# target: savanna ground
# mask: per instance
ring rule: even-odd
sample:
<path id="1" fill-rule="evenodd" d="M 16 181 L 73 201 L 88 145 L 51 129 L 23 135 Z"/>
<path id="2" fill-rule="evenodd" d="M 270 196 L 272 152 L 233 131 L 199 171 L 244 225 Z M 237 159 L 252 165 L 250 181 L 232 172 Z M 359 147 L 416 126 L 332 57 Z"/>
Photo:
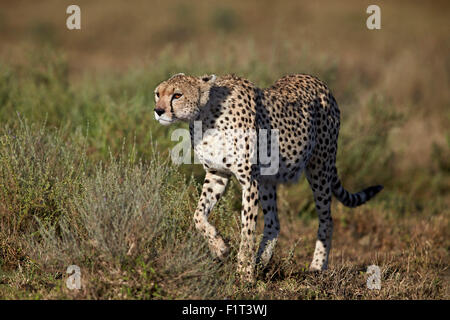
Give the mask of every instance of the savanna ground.
<path id="1" fill-rule="evenodd" d="M 65 28 L 66 8 L 72 1 L 5 1 L 0 4 L 0 297 L 4 299 L 315 299 L 449 299 L 450 110 L 449 3 L 436 1 L 430 4 L 419 1 L 377 1 L 382 11 L 382 30 L 370 31 L 365 27 L 367 1 L 157 1 L 109 2 L 75 1 L 82 9 L 82 31 L 70 31 Z M 203 176 L 199 165 L 174 166 L 170 161 L 169 149 L 177 143 L 170 139 L 171 131 L 186 124 L 162 128 L 153 118 L 153 87 L 177 71 L 195 75 L 235 73 L 248 78 L 264 88 L 283 75 L 298 72 L 314 74 L 328 83 L 340 106 L 342 120 L 337 167 L 345 187 L 353 191 L 375 184 L 383 184 L 386 189 L 368 204 L 352 210 L 334 202 L 332 207 L 335 226 L 329 271 L 318 274 L 307 271 L 313 253 L 317 224 L 311 192 L 306 181 L 279 188 L 279 208 L 281 235 L 273 260 L 254 286 L 239 285 L 234 274 L 239 237 L 240 190 L 234 181 L 210 218 L 232 245 L 231 257 L 222 264 L 215 263 L 191 222 Z M 70 290 L 65 286 L 67 266 L 80 265 L 82 276 L 82 290 Z M 381 290 L 366 289 L 367 267 L 374 264 L 381 268 Z M 261 218 L 257 229 L 262 232 Z"/>

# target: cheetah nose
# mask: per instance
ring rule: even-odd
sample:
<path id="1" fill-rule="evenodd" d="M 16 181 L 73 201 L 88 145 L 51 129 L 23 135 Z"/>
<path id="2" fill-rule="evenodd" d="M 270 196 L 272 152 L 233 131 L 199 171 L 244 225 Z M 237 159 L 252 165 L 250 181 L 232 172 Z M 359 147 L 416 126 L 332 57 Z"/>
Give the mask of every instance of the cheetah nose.
<path id="1" fill-rule="evenodd" d="M 157 115 L 160 116 L 163 114 L 164 114 L 165 110 L 164 109 L 156 108 L 155 108 L 155 110 L 154 110 Z"/>

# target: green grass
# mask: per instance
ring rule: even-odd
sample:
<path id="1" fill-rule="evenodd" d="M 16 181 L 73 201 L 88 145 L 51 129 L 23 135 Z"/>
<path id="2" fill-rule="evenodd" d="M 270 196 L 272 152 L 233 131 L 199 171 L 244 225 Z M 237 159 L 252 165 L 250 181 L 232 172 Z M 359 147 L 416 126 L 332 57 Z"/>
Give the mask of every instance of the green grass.
<path id="1" fill-rule="evenodd" d="M 55 282 L 69 265 L 75 264 L 83 267 L 83 283 L 91 283 L 83 293 L 90 298 L 118 298 L 196 297 L 201 298 L 218 293 L 217 278 L 210 275 L 218 270 L 204 243 L 193 229 L 189 213 L 193 210 L 197 186 L 193 180 L 188 181 L 166 160 L 162 160 L 155 154 L 146 161 L 137 160 L 134 153 L 122 155 L 104 162 L 93 162 L 88 158 L 84 139 L 69 145 L 58 137 L 61 133 L 21 122 L 16 129 L 6 128 L 2 134 L 0 160 L 2 169 L 1 174 L 2 223 L 1 230 L 2 249 L 1 254 L 2 270 L 14 270 L 22 264 L 26 272 L 31 272 L 32 291 L 38 290 L 40 294 L 57 287 L 59 294 L 65 294 L 60 283 L 56 286 Z M 184 290 L 171 292 L 174 278 L 183 283 Z M 44 277 L 35 281 L 36 274 Z M 178 263 L 171 263 L 175 256 Z"/>

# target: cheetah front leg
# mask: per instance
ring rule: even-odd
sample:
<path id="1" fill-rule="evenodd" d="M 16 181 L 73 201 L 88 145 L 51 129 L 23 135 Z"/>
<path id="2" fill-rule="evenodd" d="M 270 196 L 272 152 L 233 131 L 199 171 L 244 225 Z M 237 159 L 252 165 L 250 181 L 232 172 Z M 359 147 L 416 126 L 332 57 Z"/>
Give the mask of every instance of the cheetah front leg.
<path id="1" fill-rule="evenodd" d="M 242 204 L 241 221 L 242 225 L 241 234 L 241 239 L 239 251 L 237 258 L 238 263 L 238 267 L 237 271 L 241 278 L 241 280 L 252 283 L 255 280 L 254 273 L 256 263 L 255 246 L 255 233 L 258 210 L 258 184 L 255 178 L 254 180 L 250 181 L 242 185 Z"/>
<path id="2" fill-rule="evenodd" d="M 215 172 L 207 172 L 205 178 L 200 198 L 194 216 L 195 227 L 200 231 L 207 240 L 210 248 L 214 255 L 221 260 L 225 258 L 229 252 L 229 248 L 217 231 L 208 221 L 208 217 L 211 211 L 224 192 L 229 180 L 229 176 Z"/>

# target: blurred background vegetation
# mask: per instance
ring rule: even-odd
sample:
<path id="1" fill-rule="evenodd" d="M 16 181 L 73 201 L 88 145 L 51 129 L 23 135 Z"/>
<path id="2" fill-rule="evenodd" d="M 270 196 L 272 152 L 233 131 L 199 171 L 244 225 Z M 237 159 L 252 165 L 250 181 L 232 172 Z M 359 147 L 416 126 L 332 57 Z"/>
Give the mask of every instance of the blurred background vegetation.
<path id="1" fill-rule="evenodd" d="M 113 255 L 110 241 L 102 247 L 88 242 L 92 235 L 108 230 L 101 226 L 85 229 L 89 212 L 126 212 L 120 198 L 131 206 L 150 201 L 154 212 L 175 212 L 181 229 L 167 231 L 163 223 L 157 234 L 172 234 L 172 240 L 155 237 L 176 251 L 177 238 L 187 237 L 186 246 L 198 246 L 195 234 L 186 236 L 203 173 L 200 165 L 186 165 L 176 168 L 166 162 L 170 148 L 177 143 L 170 140 L 171 131 L 186 124 L 163 128 L 153 118 L 153 90 L 158 83 L 178 72 L 196 75 L 234 73 L 249 79 L 261 87 L 268 86 L 282 76 L 291 73 L 310 73 L 324 80 L 334 93 L 341 110 L 341 130 L 338 152 L 338 171 L 345 186 L 353 192 L 371 184 L 384 184 L 385 190 L 369 205 L 385 217 L 416 219 L 442 218 L 444 233 L 448 231 L 450 196 L 450 46 L 448 15 L 450 6 L 445 0 L 426 3 L 419 1 L 379 1 L 382 29 L 373 31 L 366 28 L 368 1 L 209 1 L 135 1 L 126 4 L 122 1 L 76 1 L 81 9 L 81 30 L 68 30 L 65 25 L 69 1 L 5 1 L 0 4 L 0 121 L 2 129 L 0 168 L 0 265 L 5 270 L 14 270 L 18 263 L 31 263 L 31 269 L 46 265 L 42 259 L 61 266 L 77 259 L 86 263 L 98 249 L 106 255 L 103 262 L 92 263 L 92 268 L 137 268 L 147 275 L 156 256 L 162 255 L 164 245 L 152 247 L 130 263 L 128 259 L 116 261 L 115 255 L 126 257 L 130 247 Z M 280 188 L 280 215 L 308 223 L 315 223 L 314 205 L 307 182 Z M 197 270 L 170 270 L 166 262 L 155 263 L 163 271 L 155 273 L 151 288 L 135 287 L 139 280 L 129 279 L 131 291 L 106 297 L 146 297 L 138 293 L 145 289 L 158 297 L 163 292 L 153 286 L 167 274 L 172 279 Z M 232 214 L 236 217 L 240 207 L 239 190 L 236 183 L 230 187 L 216 223 L 229 238 L 237 238 L 224 219 Z M 128 182 L 122 191 L 107 191 L 121 196 L 109 204 L 90 199 L 85 190 L 106 190 L 121 178 Z M 152 181 L 163 182 L 176 190 L 190 190 L 183 204 L 151 187 Z M 166 297 L 217 297 L 217 292 L 198 293 L 188 281 L 182 283 L 189 288 L 183 293 L 166 288 Z M 66 246 L 85 243 L 83 254 L 57 258 L 55 253 L 64 250 L 55 245 L 62 237 Z M 132 174 L 141 176 L 143 188 L 156 196 L 150 199 L 126 193 L 133 187 Z M 130 224 L 123 235 L 129 247 L 134 234 L 141 234 L 143 243 L 153 236 Z M 334 210 L 341 214 L 343 223 L 350 211 L 334 203 Z M 159 165 L 169 172 L 165 177 L 151 177 Z M 84 297 L 105 297 L 104 293 L 88 291 Z M 186 265 L 193 266 L 199 255 L 193 255 Z M 74 223 L 80 228 L 74 231 L 63 227 Z M 135 169 L 141 161 L 150 163 L 143 169 Z M 76 209 L 85 199 L 90 208 Z M 213 273 L 214 265 L 198 266 Z M 149 223 L 144 211 L 138 221 Z M 165 203 L 166 209 L 158 208 L 156 199 Z M 444 249 L 448 256 L 449 243 L 445 238 Z M 18 241 L 25 234 L 34 237 Z M 238 227 L 235 219 L 230 227 Z"/>

